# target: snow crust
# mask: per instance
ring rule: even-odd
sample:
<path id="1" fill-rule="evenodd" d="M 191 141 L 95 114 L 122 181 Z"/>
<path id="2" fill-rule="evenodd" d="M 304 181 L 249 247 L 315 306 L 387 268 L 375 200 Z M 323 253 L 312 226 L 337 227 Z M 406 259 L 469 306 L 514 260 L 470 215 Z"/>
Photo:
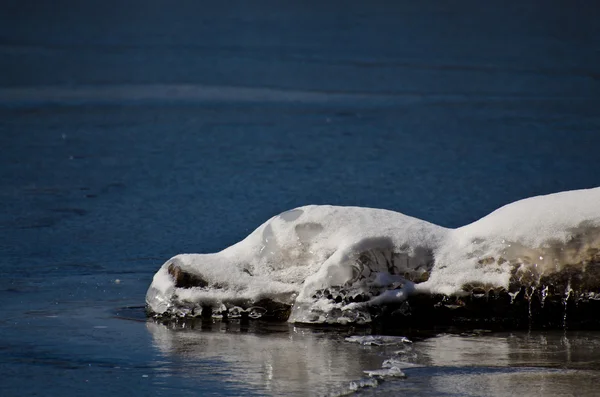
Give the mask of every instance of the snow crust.
<path id="1" fill-rule="evenodd" d="M 218 253 L 210 254 L 182 254 L 169 259 L 155 275 L 146 297 L 148 309 L 157 315 L 198 316 L 203 308 L 211 308 L 213 315 L 260 317 L 274 307 L 292 306 L 288 321 L 303 323 L 364 323 L 372 321 L 368 307 L 397 304 L 416 293 L 456 295 L 465 294 L 474 288 L 507 289 L 515 282 L 532 283 L 568 267 L 585 271 L 589 265 L 600 262 L 600 188 L 565 192 L 529 198 L 504 206 L 478 221 L 457 229 L 448 229 L 392 211 L 358 207 L 306 206 L 287 211 L 268 220 L 242 241 Z M 195 278 L 195 285 L 178 285 L 172 269 Z"/>
<path id="2" fill-rule="evenodd" d="M 590 262 L 600 261 L 598 254 L 600 250 L 600 188 L 570 191 L 524 199 L 502 207 L 476 222 L 454 230 L 436 253 L 436 263 L 429 280 L 417 286 L 419 292 L 457 294 L 468 290 L 469 286 L 508 289 L 513 275 L 524 284 L 538 282 L 542 277 L 557 273 L 569 266 L 585 271 Z"/>

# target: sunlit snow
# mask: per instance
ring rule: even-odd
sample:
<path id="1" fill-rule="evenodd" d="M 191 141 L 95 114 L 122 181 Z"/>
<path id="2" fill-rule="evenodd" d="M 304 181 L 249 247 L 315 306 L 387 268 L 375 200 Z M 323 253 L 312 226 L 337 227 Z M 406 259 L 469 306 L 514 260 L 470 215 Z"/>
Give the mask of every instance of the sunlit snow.
<path id="1" fill-rule="evenodd" d="M 210 254 L 182 254 L 169 259 L 156 274 L 146 296 L 148 309 L 156 315 L 179 316 L 198 316 L 203 315 L 258 318 L 265 315 L 300 323 L 367 323 L 372 321 L 369 308 L 401 303 L 415 294 L 441 294 L 458 297 L 478 290 L 497 290 L 512 291 L 521 286 L 541 287 L 564 282 L 563 273 L 576 274 L 562 288 L 578 289 L 583 293 L 594 293 L 600 291 L 596 267 L 600 266 L 600 187 L 535 197 L 506 205 L 476 222 L 457 229 L 448 229 L 392 211 L 357 207 L 307 206 L 287 211 L 268 220 L 242 241 L 218 253 Z"/>

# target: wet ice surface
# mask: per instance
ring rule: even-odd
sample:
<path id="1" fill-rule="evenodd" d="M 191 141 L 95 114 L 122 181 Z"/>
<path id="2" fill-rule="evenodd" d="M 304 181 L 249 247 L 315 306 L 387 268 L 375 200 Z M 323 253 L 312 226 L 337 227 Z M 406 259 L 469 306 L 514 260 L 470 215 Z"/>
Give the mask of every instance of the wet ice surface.
<path id="1" fill-rule="evenodd" d="M 156 345 L 167 360 L 178 360 L 186 377 L 200 378 L 206 369 L 202 364 L 206 359 L 228 363 L 228 377 L 242 383 L 258 393 L 276 395 L 343 395 L 353 392 L 367 395 L 405 392 L 412 390 L 420 395 L 449 395 L 498 396 L 509 395 L 512 390 L 526 396 L 539 395 L 540 390 L 567 396 L 580 382 L 584 383 L 577 392 L 589 397 L 595 394 L 594 382 L 598 379 L 600 340 L 597 333 L 571 332 L 527 332 L 493 333 L 483 330 L 468 334 L 424 332 L 414 335 L 414 343 L 406 343 L 406 338 L 400 336 L 364 335 L 365 330 L 352 330 L 356 335 L 347 338 L 348 330 L 341 331 L 298 327 L 286 324 L 274 325 L 241 325 L 237 322 L 227 323 L 211 320 L 196 320 L 174 324 L 146 323 Z M 375 344 L 359 344 L 353 340 L 393 340 L 397 343 Z"/>
<path id="2" fill-rule="evenodd" d="M 401 369 L 407 376 L 406 380 L 393 382 L 389 380 L 379 383 L 376 388 L 362 388 L 360 395 L 378 395 L 410 393 L 426 396 L 506 396 L 515 395 L 534 396 L 544 394 L 564 396 L 577 395 L 592 396 L 596 394 L 595 383 L 599 379 L 598 336 L 594 333 L 544 332 L 514 332 L 508 333 L 468 336 L 445 334 L 417 342 L 407 351 L 394 352 L 402 360 L 417 365 Z"/>
<path id="3" fill-rule="evenodd" d="M 147 322 L 140 307 L 157 265 L 180 252 L 215 252 L 240 240 L 271 216 L 310 203 L 385 208 L 452 228 L 467 224 L 507 203 L 534 195 L 597 186 L 600 142 L 598 112 L 598 7 L 468 2 L 457 5 L 389 2 L 375 6 L 360 1 L 283 7 L 273 2 L 228 2 L 210 7 L 196 2 L 182 2 L 177 8 L 161 2 L 8 2 L 0 14 L 0 169 L 0 353 L 0 395 L 124 396 L 139 395 L 290 395 L 339 394 L 366 386 L 360 393 L 408 392 L 415 395 L 511 395 L 568 394 L 594 395 L 597 378 L 597 333 L 532 334 L 415 338 L 410 351 L 398 355 L 399 347 L 363 346 L 343 340 L 354 335 L 284 329 L 273 334 L 266 329 L 181 330 Z M 392 358 L 408 378 L 379 382 L 362 371 L 379 370 Z M 308 225 L 298 236 L 309 239 L 319 231 Z"/>
<path id="4" fill-rule="evenodd" d="M 376 336 L 368 335 L 366 336 L 352 336 L 345 339 L 348 343 L 349 342 L 357 343 L 364 346 L 378 346 L 399 345 L 407 343 L 412 343 L 409 339 L 405 337 L 389 336 L 384 336 L 378 335 Z"/>

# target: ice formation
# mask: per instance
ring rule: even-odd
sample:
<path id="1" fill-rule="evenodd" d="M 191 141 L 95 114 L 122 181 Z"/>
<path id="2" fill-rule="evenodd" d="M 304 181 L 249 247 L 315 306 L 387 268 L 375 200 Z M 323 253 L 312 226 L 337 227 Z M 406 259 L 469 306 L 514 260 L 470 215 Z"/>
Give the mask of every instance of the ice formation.
<path id="1" fill-rule="evenodd" d="M 357 207 L 307 206 L 287 211 L 268 220 L 242 241 L 218 253 L 210 254 L 182 254 L 169 259 L 156 274 L 147 294 L 146 301 L 150 313 L 162 316 L 184 316 L 271 317 L 302 323 L 369 323 L 378 312 L 375 308 L 393 307 L 396 313 L 411 311 L 406 299 L 426 296 L 461 297 L 471 294 L 508 293 L 513 299 L 519 294 L 531 296 L 535 292 L 543 302 L 548 295 L 576 292 L 595 299 L 600 286 L 600 187 L 528 198 L 505 206 L 474 223 L 457 229 L 448 229 L 392 211 Z"/>
<path id="2" fill-rule="evenodd" d="M 368 370 L 364 371 L 368 376 L 373 377 L 379 378 L 392 377 L 398 377 L 402 378 L 406 377 L 405 373 L 399 368 L 394 366 L 392 367 L 379 369 L 377 370 Z"/>
<path id="3" fill-rule="evenodd" d="M 364 346 L 381 346 L 400 345 L 408 343 L 413 343 L 408 338 L 400 336 L 368 335 L 363 336 L 352 336 L 345 339 L 348 342 L 357 343 Z"/>

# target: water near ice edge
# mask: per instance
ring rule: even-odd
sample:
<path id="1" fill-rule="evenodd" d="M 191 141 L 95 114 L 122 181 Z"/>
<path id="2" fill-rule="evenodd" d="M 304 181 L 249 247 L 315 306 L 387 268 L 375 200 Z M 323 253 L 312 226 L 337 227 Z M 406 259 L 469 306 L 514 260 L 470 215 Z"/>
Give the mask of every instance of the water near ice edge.
<path id="1" fill-rule="evenodd" d="M 352 336 L 345 339 L 348 342 L 357 343 L 364 346 L 378 346 L 401 345 L 407 343 L 412 343 L 408 338 L 400 336 L 371 335 L 367 335 L 365 336 Z"/>
<path id="2" fill-rule="evenodd" d="M 522 287 L 538 288 L 544 299 L 552 287 L 552 294 L 574 292 L 593 299 L 600 290 L 596 269 L 600 264 L 600 188 L 585 190 L 570 191 L 526 199 L 505 206 L 476 222 L 457 229 L 448 229 L 392 211 L 354 207 L 308 206 L 285 212 L 267 221 L 241 242 L 215 254 L 182 254 L 168 260 L 155 275 L 146 297 L 149 310 L 158 315 L 196 316 L 205 315 L 254 318 L 273 316 L 300 323 L 370 323 L 372 308 L 396 305 L 402 310 L 401 303 L 411 296 L 441 294 L 447 296 L 463 296 L 474 292 L 504 291 L 517 295 Z"/>

